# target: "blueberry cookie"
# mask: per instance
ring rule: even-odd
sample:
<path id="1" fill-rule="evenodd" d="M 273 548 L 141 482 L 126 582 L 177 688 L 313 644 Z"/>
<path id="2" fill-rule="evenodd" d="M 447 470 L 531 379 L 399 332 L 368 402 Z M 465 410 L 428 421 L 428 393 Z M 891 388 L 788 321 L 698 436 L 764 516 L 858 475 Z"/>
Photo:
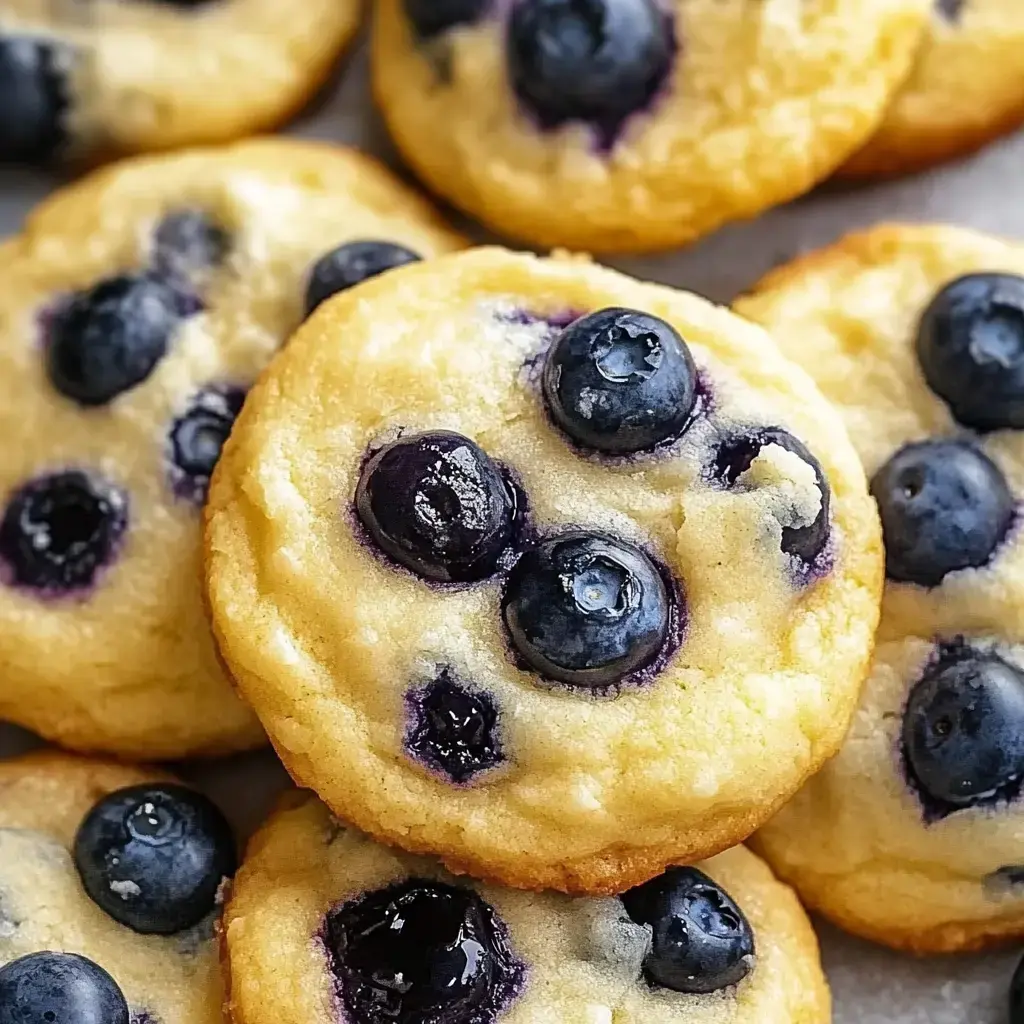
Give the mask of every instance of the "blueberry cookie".
<path id="1" fill-rule="evenodd" d="M 548 260 L 483 248 L 394 271 L 324 305 L 289 342 L 248 402 L 213 482 L 206 540 L 211 605 L 222 652 L 290 771 L 349 822 L 404 849 L 440 854 L 451 868 L 518 886 L 612 893 L 655 875 L 668 864 L 702 859 L 743 839 L 838 747 L 870 656 L 882 575 L 877 519 L 858 461 L 837 418 L 804 374 L 785 361 L 762 330 L 695 296 L 645 284 L 579 260 Z"/>
<path id="2" fill-rule="evenodd" d="M 43 162 L 61 158 L 84 158 L 228 140 L 274 127 L 301 108 L 322 83 L 358 25 L 359 0 L 313 0 L 297 5 L 261 0 L 0 0 L 0 162 Z"/>
<path id="3" fill-rule="evenodd" d="M 256 718 L 235 697 L 216 653 L 203 608 L 200 562 L 201 510 L 212 469 L 247 389 L 272 353 L 303 319 L 311 299 L 392 264 L 459 245 L 428 208 L 371 159 L 322 145 L 275 140 L 126 162 L 59 193 L 31 215 L 23 233 L 0 246 L 0 375 L 6 392 L 0 415 L 0 656 L 0 719 L 9 719 L 70 747 L 150 760 L 235 750 L 263 742 Z"/>
<path id="4" fill-rule="evenodd" d="M 805 366 L 842 414 L 868 471 L 883 523 L 887 581 L 874 665 L 843 751 L 759 834 L 759 849 L 808 902 L 851 930 L 888 944 L 925 951 L 959 949 L 1024 934 L 1024 540 L 1020 530 L 1024 474 L 1024 247 L 950 227 L 885 226 L 846 239 L 771 275 L 739 309 L 769 326 L 788 355 Z"/>
<path id="5" fill-rule="evenodd" d="M 221 1024 L 224 999 L 214 927 L 223 882 L 235 872 L 236 854 L 232 832 L 218 809 L 204 796 L 152 771 L 44 752 L 0 763 L 0 1022 L 8 1024 L 162 1024 Z"/>
<path id="6" fill-rule="evenodd" d="M 848 177 L 891 175 L 916 170 L 971 151 L 1024 123 L 1024 64 L 1019 57 L 1024 43 L 1024 11 L 1015 0 L 935 0 L 930 27 L 910 78 L 896 96 L 875 136 L 839 172 Z"/>

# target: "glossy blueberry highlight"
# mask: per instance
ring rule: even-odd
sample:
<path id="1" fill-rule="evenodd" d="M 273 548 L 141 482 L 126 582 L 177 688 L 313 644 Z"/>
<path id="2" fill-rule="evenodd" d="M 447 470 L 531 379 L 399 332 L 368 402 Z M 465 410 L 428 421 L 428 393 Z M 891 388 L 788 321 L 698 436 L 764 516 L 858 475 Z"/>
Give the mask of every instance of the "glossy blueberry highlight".
<path id="1" fill-rule="evenodd" d="M 313 267 L 307 285 L 305 307 L 307 317 L 325 300 L 362 282 L 392 269 L 418 261 L 422 258 L 410 249 L 394 243 L 382 241 L 357 241 L 340 246 L 320 258 Z"/>
<path id="2" fill-rule="evenodd" d="M 58 43 L 25 36 L 0 36 L 0 163 L 41 163 L 53 158 L 67 142 L 64 123 L 69 103 L 68 88 L 64 68 L 70 64 L 70 53 Z"/>
<path id="3" fill-rule="evenodd" d="M 437 36 L 458 26 L 474 23 L 482 18 L 489 8 L 491 0 L 404 0 L 405 12 L 417 35 L 424 40 Z"/>
<path id="4" fill-rule="evenodd" d="M 133 785 L 110 794 L 95 805 L 81 824 L 74 842 L 74 859 L 84 887 L 91 899 L 113 919 L 139 933 L 169 935 L 194 926 L 214 910 L 219 888 L 237 867 L 235 842 L 230 828 L 219 809 L 204 795 L 175 783 Z"/>
<path id="5" fill-rule="evenodd" d="M 211 477 L 225 443 L 244 402 L 245 393 L 242 389 L 226 387 L 210 387 L 199 392 L 193 399 L 188 410 L 172 424 L 168 440 L 172 485 L 180 496 L 197 504 L 205 503 Z"/>
<path id="6" fill-rule="evenodd" d="M 216 267 L 223 263 L 231 249 L 231 238 L 227 231 L 213 220 L 206 212 L 196 209 L 182 209 L 168 214 L 157 227 L 154 237 L 153 264 L 164 273 L 182 276 Z"/>
<path id="7" fill-rule="evenodd" d="M 69 953 L 44 951 L 27 955 L 0 967 L 0 1024 L 129 1024 L 129 1012 L 125 997 L 115 981 L 104 969 L 85 957 Z"/>
<path id="8" fill-rule="evenodd" d="M 754 966 L 754 936 L 748 921 L 731 897 L 714 881 L 696 868 L 672 867 L 659 876 L 626 892 L 620 897 L 630 918 L 637 923 L 650 926 L 653 932 L 652 946 L 642 966 L 649 984 L 685 993 L 710 993 L 739 983 Z"/>
<path id="9" fill-rule="evenodd" d="M 430 880 L 414 879 L 363 895 L 328 912 L 325 938 L 331 963 L 349 1019 L 365 1024 L 490 1024 L 508 1006 L 521 985 L 525 970 L 509 946 L 506 930 L 491 907 L 473 891 Z"/>

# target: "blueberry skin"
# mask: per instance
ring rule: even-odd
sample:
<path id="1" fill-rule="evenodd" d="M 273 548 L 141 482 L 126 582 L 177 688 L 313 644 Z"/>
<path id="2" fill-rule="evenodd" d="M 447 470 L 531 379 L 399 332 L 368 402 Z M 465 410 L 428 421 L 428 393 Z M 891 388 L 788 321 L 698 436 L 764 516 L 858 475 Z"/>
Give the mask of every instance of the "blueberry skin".
<path id="1" fill-rule="evenodd" d="M 1024 428 L 1024 278 L 1015 275 L 988 273 L 966 275 L 945 286 L 933 299 L 919 322 L 916 353 L 924 376 L 931 390 L 948 404 L 955 419 L 964 426 L 983 431 Z"/>
<path id="2" fill-rule="evenodd" d="M 649 105 L 670 71 L 676 45 L 669 20 L 653 0 L 515 0 L 508 27 L 506 55 L 511 84 L 519 99 L 545 129 L 576 121 L 588 122 L 599 131 L 604 145 L 610 145 L 627 117 Z"/>
<path id="3" fill-rule="evenodd" d="M 307 317 L 328 298 L 389 270 L 421 260 L 420 255 L 405 247 L 394 243 L 382 241 L 358 241 L 342 245 L 321 257 L 312 268 L 306 289 L 305 308 Z"/>
<path id="4" fill-rule="evenodd" d="M 652 947 L 644 962 L 644 973 L 650 984 L 685 993 L 708 993 L 738 984 L 753 968 L 755 949 L 753 931 L 743 913 L 727 893 L 707 875 L 693 867 L 671 867 L 661 875 L 626 892 L 620 897 L 630 918 L 640 924 L 649 925 L 653 931 Z"/>
<path id="5" fill-rule="evenodd" d="M 670 598 L 658 569 L 639 548 L 606 535 L 574 530 L 541 542 L 525 552 L 509 574 L 502 604 L 503 617 L 513 648 L 533 670 L 556 682 L 591 688 L 611 686 L 650 664 L 664 648 L 670 624 Z"/>
<path id="6" fill-rule="evenodd" d="M 234 423 L 244 403 L 245 391 L 239 388 L 223 387 L 211 387 L 201 390 L 192 400 L 189 409 L 172 424 L 168 439 L 169 455 L 172 466 L 172 481 L 178 494 L 196 504 L 203 504 L 207 496 L 211 477 Z"/>
<path id="7" fill-rule="evenodd" d="M 937 586 L 950 571 L 986 565 L 1006 536 L 1014 518 L 1015 503 L 1002 472 L 981 450 L 966 442 L 936 440 L 906 445 L 878 470 L 871 482 L 871 492 L 879 507 L 886 551 L 886 574 L 890 579 L 930 587 Z"/>
<path id="8" fill-rule="evenodd" d="M 183 276 L 193 272 L 215 268 L 223 263 L 231 249 L 231 238 L 227 231 L 213 220 L 206 212 L 198 209 L 182 209 L 170 213 L 159 223 L 154 234 L 153 264 L 159 271 L 166 274 Z"/>
<path id="9" fill-rule="evenodd" d="M 578 445 L 613 455 L 625 455 L 649 450 L 682 434 L 690 423 L 697 400 L 697 372 L 687 345 L 669 324 L 648 314 L 628 309 L 609 308 L 580 318 L 561 332 L 545 359 L 542 382 L 544 398 L 553 421 Z"/>
<path id="10" fill-rule="evenodd" d="M 169 935 L 194 926 L 214 910 L 219 889 L 224 879 L 232 876 L 238 863 L 232 831 L 218 808 L 205 796 L 179 784 L 139 784 L 111 793 L 96 804 L 82 822 L 74 841 L 74 860 L 87 894 L 109 917 L 139 933 Z"/>
<path id="11" fill-rule="evenodd" d="M 44 951 L 27 955 L 0 967 L 0 1024 L 129 1024 L 129 1010 L 124 995 L 112 977 L 101 967 L 85 957 L 68 953 Z"/>
<path id="12" fill-rule="evenodd" d="M 1024 1024 L 1024 958 L 1018 964 L 1011 981 L 1009 1000 L 1010 1013 L 1009 1024 Z"/>
<path id="13" fill-rule="evenodd" d="M 67 141 L 64 124 L 69 102 L 67 81 L 59 65 L 70 63 L 70 53 L 58 43 L 25 36 L 0 36 L 0 163 L 42 163 L 54 157 Z"/>
<path id="14" fill-rule="evenodd" d="M 936 808 L 937 817 L 986 802 L 1013 797 L 1019 791 L 1024 772 L 1024 673 L 997 654 L 978 651 L 961 644 L 946 648 L 910 692 L 902 723 L 902 749 L 909 777 L 927 802 Z"/>
<path id="15" fill-rule="evenodd" d="M 460 25 L 471 24 L 481 19 L 489 7 L 491 0 L 404 0 L 403 5 L 407 16 L 419 38 L 425 40 L 446 32 Z"/>

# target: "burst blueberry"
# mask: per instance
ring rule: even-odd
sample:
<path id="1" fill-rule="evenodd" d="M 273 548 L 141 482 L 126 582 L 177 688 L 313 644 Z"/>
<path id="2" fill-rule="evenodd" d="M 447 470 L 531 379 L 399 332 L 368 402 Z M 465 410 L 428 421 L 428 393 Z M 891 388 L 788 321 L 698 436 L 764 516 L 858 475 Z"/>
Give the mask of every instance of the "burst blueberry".
<path id="1" fill-rule="evenodd" d="M 222 264 L 231 249 L 231 239 L 227 231 L 201 209 L 181 209 L 168 214 L 158 225 L 154 235 L 153 263 L 158 270 L 167 274 L 183 276 L 198 271 L 208 270 Z"/>
<path id="2" fill-rule="evenodd" d="M 43 162 L 55 156 L 67 142 L 65 124 L 69 103 L 68 89 L 64 67 L 70 64 L 70 52 L 59 43 L 27 36 L 0 36 L 0 162 Z"/>
<path id="3" fill-rule="evenodd" d="M 205 502 L 211 477 L 224 445 L 244 402 L 245 393 L 242 389 L 227 387 L 208 387 L 199 392 L 191 401 L 189 409 L 173 423 L 168 440 L 172 485 L 181 496 L 198 504 Z"/>
<path id="4" fill-rule="evenodd" d="M 307 317 L 328 298 L 389 270 L 418 261 L 422 258 L 410 249 L 392 242 L 376 241 L 357 241 L 340 246 L 320 258 L 312 268 L 307 285 L 305 305 Z"/>
<path id="5" fill-rule="evenodd" d="M 461 25 L 471 24 L 477 21 L 483 16 L 490 4 L 491 0 L 403 0 L 406 14 L 420 39 L 428 39 L 441 34 Z"/>
<path id="6" fill-rule="evenodd" d="M 124 995 L 110 974 L 94 962 L 82 956 L 70 953 L 43 951 L 24 956 L 0 967 L 0 1024 L 129 1024 L 129 1011 Z"/>

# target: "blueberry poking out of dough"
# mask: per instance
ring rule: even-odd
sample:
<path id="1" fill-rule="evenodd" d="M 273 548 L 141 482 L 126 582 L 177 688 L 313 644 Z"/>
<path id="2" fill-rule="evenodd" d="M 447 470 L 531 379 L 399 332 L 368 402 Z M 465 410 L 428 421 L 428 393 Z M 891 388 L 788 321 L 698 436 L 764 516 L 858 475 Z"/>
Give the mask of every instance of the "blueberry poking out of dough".
<path id="1" fill-rule="evenodd" d="M 949 405 L 953 417 L 962 425 L 982 431 L 1024 428 L 1024 278 L 1015 275 L 987 273 L 966 275 L 949 283 L 936 295 L 923 314 L 918 328 L 917 352 L 922 372 L 930 388 Z"/>
<path id="2" fill-rule="evenodd" d="M 363 895 L 328 912 L 326 938 L 332 969 L 340 984 L 340 994 L 349 1019 L 363 1024 L 490 1024 L 507 1006 L 520 986 L 524 968 L 511 950 L 503 926 L 493 909 L 471 890 L 430 880 L 414 879 Z"/>
<path id="3" fill-rule="evenodd" d="M 962 441 L 927 441 L 904 446 L 873 477 L 870 490 L 879 507 L 886 551 L 886 575 L 891 579 L 930 587 L 938 585 L 950 571 L 986 565 L 1005 538 L 1014 517 L 1014 501 L 1001 470 L 974 445 Z"/>
<path id="4" fill-rule="evenodd" d="M 157 227 L 154 237 L 154 264 L 161 272 L 183 276 L 192 272 L 206 270 L 219 266 L 227 256 L 231 248 L 231 236 L 205 212 L 198 209 L 182 209 L 168 214 Z"/>
<path id="5" fill-rule="evenodd" d="M 642 966 L 649 984 L 685 993 L 710 993 L 739 983 L 754 966 L 754 936 L 746 917 L 728 894 L 708 876 L 693 867 L 672 867 L 659 876 L 626 892 L 620 897 L 631 920 L 653 928 L 652 946 Z"/>
<path id="6" fill-rule="evenodd" d="M 1011 981 L 1009 997 L 1010 1015 L 1009 1024 L 1024 1024 L 1024 958 L 1018 964 Z"/>
<path id="7" fill-rule="evenodd" d="M 912 689 L 903 715 L 902 742 L 907 771 L 928 805 L 936 805 L 935 817 L 978 804 L 1011 798 L 1019 791 L 1024 773 L 1024 672 L 995 653 L 976 650 L 962 644 L 948 646 Z"/>
<path id="8" fill-rule="evenodd" d="M 29 954 L 0 967 L 0 1024 L 129 1024 L 129 1011 L 124 994 L 109 973 L 92 961 L 82 956 L 69 953 L 44 951 Z"/>
<path id="9" fill-rule="evenodd" d="M 380 241 L 357 241 L 340 246 L 320 258 L 312 268 L 306 290 L 306 313 L 307 317 L 322 303 L 330 297 L 389 270 L 421 260 L 421 256 L 409 249 L 395 243 Z"/>
<path id="10" fill-rule="evenodd" d="M 427 39 L 461 25 L 474 23 L 480 19 L 490 5 L 491 0 L 404 0 L 405 12 L 420 39 Z"/>
<path id="11" fill-rule="evenodd" d="M 228 436 L 244 402 L 245 393 L 242 389 L 226 387 L 208 387 L 199 392 L 193 399 L 188 410 L 173 423 L 169 436 L 172 484 L 181 496 L 198 504 L 205 503 L 212 474 Z"/>
<path id="12" fill-rule="evenodd" d="M 92 586 L 100 570 L 112 559 L 127 526 L 127 499 L 116 487 L 101 478 L 72 470 L 38 478 L 26 484 L 10 498 L 0 524 L 0 558 L 7 566 L 12 584 L 46 592 L 67 592 Z"/>
<path id="13" fill-rule="evenodd" d="M 667 322 L 644 313 L 620 308 L 609 308 L 580 318 L 563 330 L 547 355 L 543 375 L 543 394 L 552 419 L 572 440 L 585 447 L 613 455 L 623 455 L 651 449 L 682 434 L 691 421 L 697 398 L 697 371 L 686 343 Z"/>
<path id="14" fill-rule="evenodd" d="M 68 105 L 68 90 L 62 65 L 70 64 L 69 55 L 58 43 L 25 36 L 7 36 L 0 39 L 0 163 L 44 162 L 57 154 L 66 142 L 64 123 Z"/>
<path id="15" fill-rule="evenodd" d="M 394 560 L 425 579 L 441 582 L 469 582 L 493 575 L 512 541 L 517 515 L 516 493 L 496 463 L 473 441 L 454 432 L 436 431 L 403 437 L 378 451 L 365 465 L 357 487 L 356 508 L 359 519 L 376 545 Z"/>
<path id="16" fill-rule="evenodd" d="M 236 871 L 236 850 L 232 831 L 218 808 L 204 795 L 174 783 L 137 785 L 113 792 L 98 802 L 84 819 L 74 841 L 74 859 L 84 887 L 91 899 L 114 920 L 141 934 L 174 934 L 196 925 L 214 910 L 221 884 Z"/>
<path id="17" fill-rule="evenodd" d="M 606 535 L 574 530 L 542 542 L 527 550 L 509 574 L 503 600 L 503 617 L 514 649 L 528 666 L 550 680 L 583 687 L 605 687 L 615 684 L 652 663 L 666 644 L 670 623 L 670 598 L 658 569 L 639 548 Z"/>

